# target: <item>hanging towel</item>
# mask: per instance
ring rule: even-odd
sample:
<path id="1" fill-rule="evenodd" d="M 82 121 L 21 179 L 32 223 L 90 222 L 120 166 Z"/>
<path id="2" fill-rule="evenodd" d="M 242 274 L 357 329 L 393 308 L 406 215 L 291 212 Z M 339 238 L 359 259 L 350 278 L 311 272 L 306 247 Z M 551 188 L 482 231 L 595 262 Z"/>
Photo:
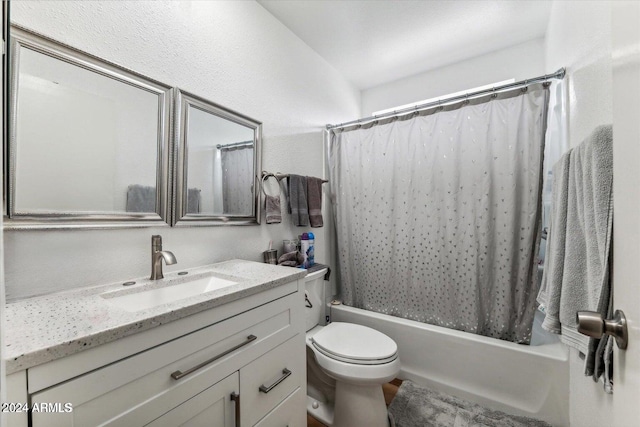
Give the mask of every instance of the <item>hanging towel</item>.
<path id="1" fill-rule="evenodd" d="M 151 213 L 156 212 L 156 192 L 155 187 L 134 184 L 136 185 L 129 185 L 127 190 L 126 211 L 129 212 L 142 212 Z"/>
<path id="2" fill-rule="evenodd" d="M 567 229 L 567 211 L 569 178 L 570 152 L 566 152 L 552 168 L 553 183 L 552 188 L 552 199 L 549 218 L 549 231 L 547 235 L 544 267 L 542 281 L 537 300 L 540 305 L 540 310 L 544 312 L 545 317 L 541 327 L 556 334 L 561 334 L 561 328 L 559 316 L 561 286 L 565 263 L 565 248 Z"/>
<path id="3" fill-rule="evenodd" d="M 201 190 L 197 188 L 190 188 L 187 192 L 187 213 L 200 213 L 201 211 L 200 205 L 201 195 Z"/>
<path id="4" fill-rule="evenodd" d="M 294 225 L 299 226 L 309 226 L 309 218 L 307 200 L 307 181 L 306 177 L 297 175 L 290 174 L 288 178 L 289 199 L 290 205 L 290 211 Z"/>
<path id="5" fill-rule="evenodd" d="M 591 375 L 595 382 L 602 376 L 604 391 L 608 394 L 613 394 L 613 345 L 614 339 L 611 335 L 606 335 L 600 339 L 592 339 L 589 344 L 589 352 L 585 360 L 585 375 Z M 609 302 L 606 317 L 609 319 L 613 317 L 613 298 L 609 298 Z"/>
<path id="6" fill-rule="evenodd" d="M 604 363 L 604 391 L 608 394 L 613 394 L 613 350 L 614 338 L 611 336 L 607 336 L 606 343 L 603 355 Z"/>
<path id="7" fill-rule="evenodd" d="M 546 259 L 543 288 L 539 296 L 546 305 L 546 315 L 543 327 L 554 332 L 560 327 L 560 340 L 584 353 L 588 362 L 598 346 L 589 342 L 589 338 L 577 332 L 576 311 L 591 310 L 606 315 L 611 293 L 609 267 L 612 227 L 612 126 L 597 127 L 584 142 L 570 152 L 568 173 L 564 176 L 554 176 L 554 184 L 567 188 L 566 211 L 563 216 L 561 204 L 552 208 L 552 222 L 549 233 L 551 241 Z M 561 249 L 562 245 L 554 246 L 555 240 L 561 241 L 564 233 L 564 254 Z M 554 195 L 555 202 L 561 196 Z M 562 183 L 566 178 L 569 183 Z"/>
<path id="8" fill-rule="evenodd" d="M 313 228 L 323 227 L 322 206 L 322 189 L 323 179 L 312 177 L 307 177 L 307 197 L 309 218 L 310 226 Z"/>
<path id="9" fill-rule="evenodd" d="M 281 211 L 280 196 L 275 196 L 265 195 L 266 224 L 272 224 L 281 223 Z"/>

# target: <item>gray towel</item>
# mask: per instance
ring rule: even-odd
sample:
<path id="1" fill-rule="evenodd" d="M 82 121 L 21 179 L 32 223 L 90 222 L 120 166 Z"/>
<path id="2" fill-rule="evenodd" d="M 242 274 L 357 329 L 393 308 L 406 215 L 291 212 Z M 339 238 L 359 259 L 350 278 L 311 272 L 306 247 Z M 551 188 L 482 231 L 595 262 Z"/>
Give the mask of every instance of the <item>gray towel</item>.
<path id="1" fill-rule="evenodd" d="M 570 152 L 564 154 L 552 169 L 553 182 L 552 191 L 552 200 L 549 218 L 549 230 L 546 241 L 547 246 L 542 281 L 537 300 L 540 305 L 540 309 L 546 314 L 541 327 L 556 334 L 561 334 L 561 326 L 559 316 L 561 286 L 565 263 L 565 252 L 568 196 L 569 178 Z"/>
<path id="2" fill-rule="evenodd" d="M 604 391 L 608 394 L 613 394 L 613 347 L 614 337 L 607 335 L 599 339 L 591 339 L 589 346 L 589 350 L 585 362 L 585 375 L 591 375 L 594 381 L 597 381 L 603 375 L 603 385 Z M 609 305 L 607 313 L 607 318 L 613 318 L 613 298 L 609 298 Z"/>
<path id="3" fill-rule="evenodd" d="M 532 418 L 507 414 L 503 412 L 489 409 L 465 400 L 417 385 L 408 380 L 404 380 L 389 407 L 389 415 L 397 427 L 533 427 L 551 427 L 548 423 Z"/>
<path id="4" fill-rule="evenodd" d="M 310 226 L 314 228 L 323 227 L 322 206 L 322 189 L 323 179 L 312 177 L 307 177 L 307 197 L 309 218 Z"/>
<path id="5" fill-rule="evenodd" d="M 129 185 L 127 190 L 126 211 L 129 212 L 137 212 L 152 213 L 156 212 L 156 192 L 155 187 L 134 184 L 136 185 Z"/>
<path id="6" fill-rule="evenodd" d="M 304 261 L 304 256 L 298 251 L 294 251 L 284 254 L 278 259 L 277 264 L 284 266 L 297 267 L 301 265 Z"/>
<path id="7" fill-rule="evenodd" d="M 288 178 L 289 199 L 290 207 L 290 211 L 294 225 L 299 226 L 309 226 L 309 218 L 307 200 L 307 182 L 306 177 L 292 174 Z"/>
<path id="8" fill-rule="evenodd" d="M 281 223 L 281 215 L 280 196 L 273 196 L 265 195 L 266 224 L 270 224 Z"/>
<path id="9" fill-rule="evenodd" d="M 584 142 L 570 152 L 570 161 L 568 175 L 568 185 L 560 183 L 560 177 L 554 176 L 554 185 L 567 185 L 566 228 L 562 228 L 562 209 L 552 208 L 552 222 L 549 233 L 550 245 L 546 258 L 542 298 L 546 306 L 546 315 L 543 328 L 557 332 L 558 320 L 561 333 L 560 338 L 562 342 L 579 350 L 587 356 L 587 362 L 592 358 L 597 346 L 589 342 L 589 338 L 577 332 L 576 311 L 591 310 L 606 315 L 611 291 L 609 272 L 610 249 L 612 232 L 612 126 L 597 127 Z M 553 245 L 554 240 L 563 238 L 557 234 L 564 234 L 564 254 L 560 248 Z"/>
<path id="10" fill-rule="evenodd" d="M 190 188 L 187 192 L 187 213 L 200 213 L 201 209 L 200 206 L 201 194 L 201 190 L 197 188 Z"/>

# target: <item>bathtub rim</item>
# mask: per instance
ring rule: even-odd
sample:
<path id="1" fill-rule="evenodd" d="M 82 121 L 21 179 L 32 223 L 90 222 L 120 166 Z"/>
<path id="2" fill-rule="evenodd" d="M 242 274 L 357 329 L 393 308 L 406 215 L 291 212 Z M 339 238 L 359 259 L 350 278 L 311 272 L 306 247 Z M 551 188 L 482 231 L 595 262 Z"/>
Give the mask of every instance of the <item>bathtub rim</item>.
<path id="1" fill-rule="evenodd" d="M 425 323 L 413 320 L 353 307 L 342 304 L 334 305 L 329 306 L 331 311 L 335 310 L 370 316 L 377 319 L 386 321 L 397 324 L 402 324 L 407 325 L 431 332 L 441 334 L 490 346 L 528 354 L 533 354 L 545 358 L 561 361 L 567 361 L 569 357 L 569 349 L 556 338 L 551 342 L 543 342 L 536 345 L 529 345 L 510 342 L 494 338 Z M 534 327 L 536 326 L 536 322 L 534 322 Z M 331 318 L 334 316 L 330 313 Z"/>

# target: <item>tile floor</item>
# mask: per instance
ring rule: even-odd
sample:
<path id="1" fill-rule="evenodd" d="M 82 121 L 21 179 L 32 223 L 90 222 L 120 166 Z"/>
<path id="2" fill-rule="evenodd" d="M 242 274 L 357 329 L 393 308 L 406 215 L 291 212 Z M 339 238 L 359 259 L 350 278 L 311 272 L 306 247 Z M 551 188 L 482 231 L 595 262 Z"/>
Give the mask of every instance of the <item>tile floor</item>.
<path id="1" fill-rule="evenodd" d="M 402 383 L 402 380 L 396 379 L 390 382 L 383 385 L 383 391 L 385 400 L 388 407 L 397 392 L 399 387 Z M 327 427 L 309 415 L 307 415 L 307 427 Z"/>

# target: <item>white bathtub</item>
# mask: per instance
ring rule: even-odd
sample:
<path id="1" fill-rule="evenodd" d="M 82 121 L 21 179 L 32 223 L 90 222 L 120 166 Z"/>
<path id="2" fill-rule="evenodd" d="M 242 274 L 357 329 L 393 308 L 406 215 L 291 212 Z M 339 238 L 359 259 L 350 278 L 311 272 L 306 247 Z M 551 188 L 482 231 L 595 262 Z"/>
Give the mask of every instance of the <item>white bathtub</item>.
<path id="1" fill-rule="evenodd" d="M 541 318 L 536 318 L 531 346 L 526 346 L 363 310 L 340 305 L 331 307 L 331 321 L 341 321 L 365 325 L 381 331 L 395 340 L 398 345 L 402 368 L 399 377 L 495 409 L 518 415 L 538 418 L 558 427 L 569 427 L 569 374 L 568 351 L 555 336 L 540 329 Z"/>

